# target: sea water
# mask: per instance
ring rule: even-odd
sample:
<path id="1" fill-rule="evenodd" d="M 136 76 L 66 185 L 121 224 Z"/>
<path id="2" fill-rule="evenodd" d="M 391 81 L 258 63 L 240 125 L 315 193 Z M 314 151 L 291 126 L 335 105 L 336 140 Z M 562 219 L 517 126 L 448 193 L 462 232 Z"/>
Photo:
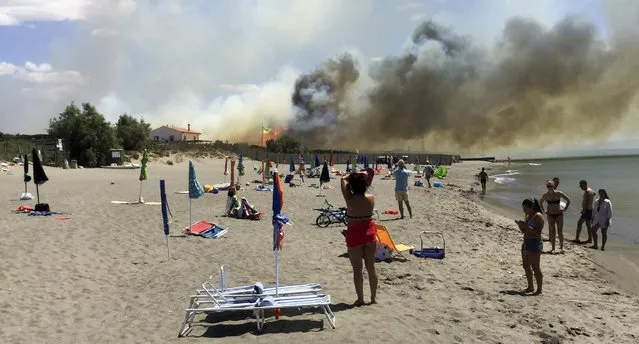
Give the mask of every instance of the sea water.
<path id="1" fill-rule="evenodd" d="M 494 187 L 485 197 L 521 212 L 521 203 L 523 199 L 530 197 L 540 198 L 546 191 L 546 181 L 557 176 L 560 180 L 559 190 L 565 193 L 571 199 L 571 204 L 565 215 L 565 224 L 571 227 L 575 227 L 580 215 L 583 192 L 579 187 L 579 180 L 587 180 L 589 186 L 596 192 L 601 188 L 606 189 L 613 205 L 613 219 L 608 234 L 639 245 L 639 156 L 628 157 L 608 157 L 544 160 L 512 163 L 507 170 L 490 176 L 490 181 Z M 585 240 L 587 236 L 584 225 L 581 239 Z"/>

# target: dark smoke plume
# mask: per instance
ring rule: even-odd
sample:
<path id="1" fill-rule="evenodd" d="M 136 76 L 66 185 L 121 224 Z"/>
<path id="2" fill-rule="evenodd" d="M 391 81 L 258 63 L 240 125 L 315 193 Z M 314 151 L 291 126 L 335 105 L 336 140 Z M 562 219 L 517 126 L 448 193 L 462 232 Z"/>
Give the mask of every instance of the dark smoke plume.
<path id="1" fill-rule="evenodd" d="M 333 59 L 326 61 L 313 72 L 309 74 L 302 75 L 295 83 L 295 90 L 292 97 L 292 102 L 295 108 L 295 119 L 289 126 L 289 131 L 294 135 L 302 137 L 304 144 L 314 147 L 321 142 L 330 142 L 334 138 L 339 138 L 346 134 L 339 126 L 331 125 L 330 128 L 326 125 L 338 123 L 342 121 L 340 117 L 345 111 L 347 92 L 359 78 L 359 64 L 351 54 L 344 54 Z"/>
<path id="2" fill-rule="evenodd" d="M 329 61 L 313 72 L 298 78 L 292 102 L 300 112 L 290 126 L 311 147 L 324 147 L 328 145 L 344 148 L 362 147 L 364 143 L 383 143 L 427 137 L 459 149 L 468 149 L 479 146 L 485 137 L 490 147 L 505 147 L 520 144 L 540 147 L 547 143 L 580 141 L 587 137 L 605 137 L 614 131 L 639 91 L 639 35 L 610 40 L 610 46 L 598 39 L 595 25 L 568 16 L 548 30 L 532 20 L 513 18 L 506 23 L 500 42 L 489 52 L 474 46 L 469 38 L 460 36 L 431 22 L 420 25 L 412 36 L 413 45 L 405 55 L 387 58 L 371 66 L 369 74 L 374 84 L 365 91 L 365 99 L 354 99 L 347 96 L 350 89 L 355 87 L 359 78 L 358 64 L 350 54 Z M 353 107 L 351 102 L 360 102 L 363 106 Z"/>

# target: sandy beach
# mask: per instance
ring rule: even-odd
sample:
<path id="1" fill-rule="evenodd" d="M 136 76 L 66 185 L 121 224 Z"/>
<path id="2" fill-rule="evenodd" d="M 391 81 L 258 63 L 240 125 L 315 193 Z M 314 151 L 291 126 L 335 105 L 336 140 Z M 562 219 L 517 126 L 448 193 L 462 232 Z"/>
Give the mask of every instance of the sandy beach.
<path id="1" fill-rule="evenodd" d="M 200 342 L 231 343 L 255 342 L 260 343 L 371 343 L 392 341 L 399 343 L 635 343 L 639 342 L 639 297 L 610 282 L 609 277 L 586 248 L 569 244 L 564 255 L 543 255 L 544 293 L 540 296 L 523 297 L 517 292 L 525 288 L 520 252 L 522 238 L 513 220 L 485 207 L 469 189 L 482 163 L 465 162 L 451 166 L 446 183 L 460 188 L 410 188 L 414 219 L 399 220 L 394 215 L 380 215 L 380 223 L 386 225 L 396 243 L 419 245 L 419 231 L 442 231 L 446 239 L 446 259 L 438 260 L 409 257 L 408 261 L 381 262 L 376 265 L 380 279 L 378 304 L 356 308 L 349 306 L 355 299 L 351 270 L 339 224 L 320 229 L 315 226 L 316 210 L 326 200 L 338 207 L 343 205 L 337 178 L 330 183 L 336 189 L 323 191 L 326 197 L 317 197 L 318 189 L 305 186 L 293 188 L 285 186 L 284 212 L 296 225 L 287 228 L 280 260 L 280 284 L 321 283 L 323 291 L 331 296 L 338 327 L 333 330 L 320 312 L 285 311 L 278 321 L 271 315 L 262 334 L 256 333 L 251 314 L 199 317 L 191 332 L 185 338 L 177 338 L 189 295 L 213 274 L 216 282 L 220 264 L 226 264 L 230 286 L 274 283 L 271 213 L 271 193 L 255 191 L 255 183 L 239 192 L 266 215 L 260 222 L 222 217 L 227 193 L 207 194 L 193 202 L 193 221 L 206 220 L 229 227 L 231 231 L 217 240 L 182 235 L 189 221 L 189 196 L 175 193 L 187 189 L 188 160 L 172 166 L 159 162 L 149 164 L 149 180 L 144 182 L 143 196 L 147 202 L 159 201 L 159 179 L 166 179 L 167 195 L 173 216 L 170 240 L 173 259 L 168 259 L 159 205 L 115 205 L 111 201 L 137 201 L 139 189 L 138 170 L 74 169 L 45 168 L 50 181 L 40 187 L 40 200 L 50 204 L 52 211 L 71 213 L 68 220 L 11 213 L 21 205 L 35 205 L 35 201 L 18 201 L 24 187 L 21 166 L 12 166 L 13 175 L 0 174 L 0 200 L 6 212 L 0 218 L 3 235 L 0 253 L 0 310 L 3 319 L 0 334 L 3 343 L 192 343 Z M 223 160 L 193 161 L 201 184 L 223 183 Z M 394 182 L 375 177 L 372 190 L 379 210 L 398 209 L 393 194 Z M 248 161 L 245 181 L 259 179 Z M 29 191 L 35 195 L 35 185 L 29 183 Z M 370 296 L 365 282 L 365 298 Z"/>

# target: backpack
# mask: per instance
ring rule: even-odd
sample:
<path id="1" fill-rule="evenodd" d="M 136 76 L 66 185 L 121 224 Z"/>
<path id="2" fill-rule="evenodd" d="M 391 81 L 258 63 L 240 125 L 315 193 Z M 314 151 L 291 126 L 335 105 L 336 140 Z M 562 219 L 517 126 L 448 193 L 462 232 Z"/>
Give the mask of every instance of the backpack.
<path id="1" fill-rule="evenodd" d="M 375 257 L 377 261 L 386 261 L 391 259 L 392 257 L 392 251 L 388 245 L 381 243 L 378 240 L 377 244 L 377 248 L 376 252 Z"/>

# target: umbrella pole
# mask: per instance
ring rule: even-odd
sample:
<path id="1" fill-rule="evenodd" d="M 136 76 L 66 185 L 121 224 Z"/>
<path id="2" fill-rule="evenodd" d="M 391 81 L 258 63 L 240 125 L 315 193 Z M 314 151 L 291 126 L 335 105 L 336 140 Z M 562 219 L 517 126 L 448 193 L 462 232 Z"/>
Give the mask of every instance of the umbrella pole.
<path id="1" fill-rule="evenodd" d="M 37 183 L 36 185 L 37 199 L 37 203 L 40 204 L 39 197 L 39 187 Z"/>
<path id="2" fill-rule="evenodd" d="M 169 259 L 171 258 L 170 253 L 169 241 L 169 237 L 170 236 L 166 235 L 167 250 L 167 254 Z"/>
<path id="3" fill-rule="evenodd" d="M 276 296 L 278 296 L 279 284 L 279 273 L 278 256 L 279 248 L 276 248 L 274 254 L 275 266 L 275 270 L 276 288 Z"/>
<path id="4" fill-rule="evenodd" d="M 25 182 L 25 195 L 27 192 L 27 182 Z"/>
<path id="5" fill-rule="evenodd" d="M 189 198 L 189 232 L 191 232 L 192 228 L 192 200 L 193 199 Z"/>
<path id="6" fill-rule="evenodd" d="M 142 181 L 140 181 L 140 185 L 139 198 L 139 203 L 143 203 L 142 194 L 142 185 L 143 187 Z"/>

